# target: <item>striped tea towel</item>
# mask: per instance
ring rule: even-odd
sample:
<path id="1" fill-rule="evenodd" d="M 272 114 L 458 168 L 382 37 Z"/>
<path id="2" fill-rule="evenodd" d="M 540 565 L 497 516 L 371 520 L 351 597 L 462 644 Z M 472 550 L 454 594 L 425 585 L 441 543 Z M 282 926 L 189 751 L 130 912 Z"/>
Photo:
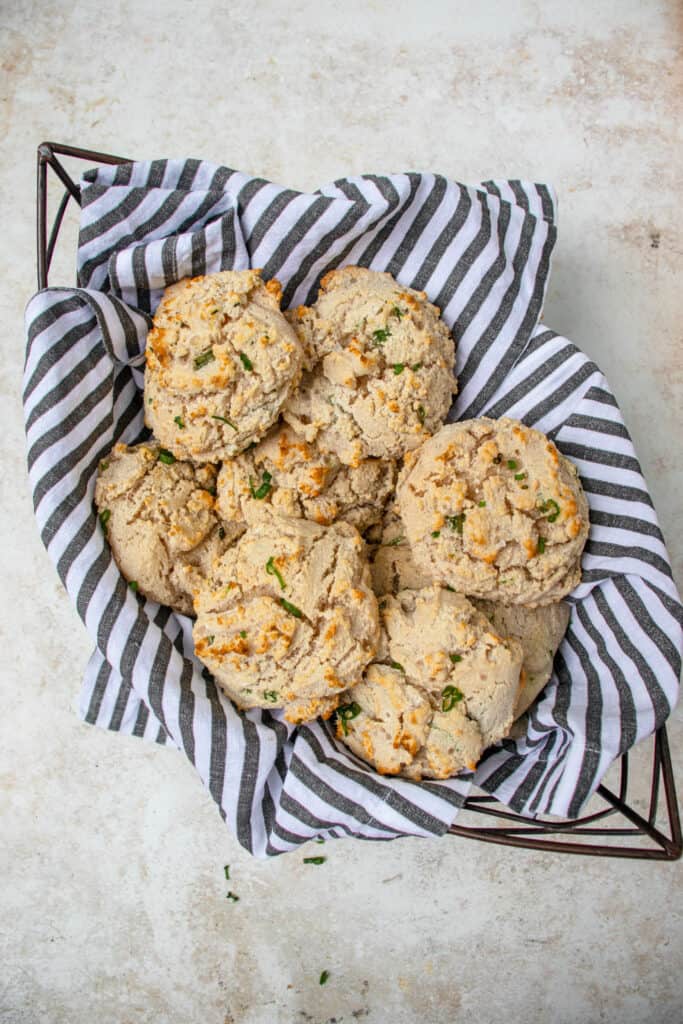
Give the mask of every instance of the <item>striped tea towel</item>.
<path id="1" fill-rule="evenodd" d="M 353 177 L 305 195 L 206 161 L 159 161 L 93 169 L 83 177 L 77 288 L 43 290 L 28 304 L 24 404 L 34 506 L 43 541 L 96 646 L 85 675 L 80 708 L 85 721 L 179 747 L 191 761 L 238 840 L 258 857 L 279 854 L 314 836 L 379 838 L 440 835 L 451 825 L 473 782 L 520 813 L 577 816 L 613 760 L 663 723 L 677 698 L 683 614 L 651 500 L 615 399 L 599 369 L 569 341 L 538 324 L 556 232 L 554 196 L 547 186 L 494 180 L 472 188 L 429 174 Z M 134 443 L 145 437 L 141 396 L 145 341 L 152 313 L 165 286 L 187 275 L 257 266 L 283 283 L 285 306 L 311 302 L 324 272 L 348 263 L 389 271 L 404 285 L 424 290 L 440 308 L 457 341 L 458 396 L 449 418 L 511 415 L 546 432 L 578 466 L 591 508 L 591 532 L 583 562 L 583 581 L 570 598 L 573 614 L 550 681 L 532 711 L 526 735 L 490 750 L 475 773 L 440 782 L 381 777 L 336 742 L 330 725 L 319 720 L 295 729 L 277 712 L 238 712 L 194 656 L 190 620 L 131 592 L 117 570 L 92 505 L 96 467 L 115 442 Z"/>

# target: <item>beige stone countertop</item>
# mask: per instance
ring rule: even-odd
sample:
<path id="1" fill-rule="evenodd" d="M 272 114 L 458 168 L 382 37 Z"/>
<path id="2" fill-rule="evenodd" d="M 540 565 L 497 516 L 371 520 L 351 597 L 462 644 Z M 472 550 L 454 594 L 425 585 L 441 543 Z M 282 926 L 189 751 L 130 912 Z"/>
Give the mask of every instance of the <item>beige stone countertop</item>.
<path id="1" fill-rule="evenodd" d="M 543 321 L 568 336 L 601 365 L 617 395 L 644 467 L 680 585 L 683 581 L 683 348 L 682 344 L 683 196 L 683 9 L 677 0 L 454 2 L 450 0 L 191 2 L 17 0 L 0 11 L 2 166 L 2 528 L 3 574 L 0 787 L 2 885 L 0 889 L 0 1024 L 306 1024 L 521 1021 L 525 1024 L 641 1024 L 680 1020 L 683 997 L 682 865 L 564 857 L 458 840 L 327 843 L 323 866 L 303 865 L 309 847 L 267 863 L 251 859 L 231 837 L 191 768 L 178 753 L 81 725 L 73 709 L 91 644 L 40 543 L 28 494 L 20 397 L 24 305 L 35 287 L 35 147 L 45 138 L 138 158 L 197 155 L 306 190 L 348 173 L 431 169 L 465 182 L 509 176 L 552 182 L 560 199 L 559 235 Z M 52 284 L 72 284 L 75 234 L 70 220 L 51 277 Z M 674 758 L 683 790 L 682 719 L 678 710 L 669 725 Z M 225 863 L 240 902 L 226 901 Z"/>

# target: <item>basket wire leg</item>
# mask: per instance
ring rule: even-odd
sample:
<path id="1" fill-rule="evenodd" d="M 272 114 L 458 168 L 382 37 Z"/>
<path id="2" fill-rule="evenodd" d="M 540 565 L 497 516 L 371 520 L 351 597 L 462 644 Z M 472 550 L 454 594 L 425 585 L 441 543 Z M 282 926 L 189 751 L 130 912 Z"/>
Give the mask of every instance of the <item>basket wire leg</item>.
<path id="1" fill-rule="evenodd" d="M 66 190 L 63 195 L 57 211 L 47 246 L 45 273 L 48 274 L 61 225 L 68 203 L 71 197 L 71 192 Z"/>
<path id="2" fill-rule="evenodd" d="M 57 154 L 101 164 L 118 164 L 132 162 L 125 158 L 50 142 L 40 143 L 37 152 L 37 276 L 39 289 L 47 288 L 49 268 L 68 201 L 71 197 L 81 206 L 81 195 L 80 188 L 57 158 Z M 49 241 L 47 237 L 47 170 L 48 164 L 67 190 L 60 203 L 52 228 Z"/>

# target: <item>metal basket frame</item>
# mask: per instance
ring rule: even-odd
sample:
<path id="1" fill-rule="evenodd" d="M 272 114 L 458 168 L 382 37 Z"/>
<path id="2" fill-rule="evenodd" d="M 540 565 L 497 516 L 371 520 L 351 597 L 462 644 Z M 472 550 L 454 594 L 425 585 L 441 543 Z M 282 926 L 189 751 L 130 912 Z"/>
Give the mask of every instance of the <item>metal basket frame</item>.
<path id="1" fill-rule="evenodd" d="M 618 760 L 618 794 L 601 784 L 594 795 L 606 805 L 601 809 L 577 819 L 559 820 L 526 817 L 512 812 L 491 795 L 472 795 L 465 800 L 464 808 L 482 820 L 482 824 L 470 825 L 453 824 L 449 830 L 451 834 L 493 843 L 530 849 L 581 855 L 674 861 L 682 856 L 683 840 L 671 758 L 666 728 L 662 726 L 654 735 L 647 818 L 629 804 L 628 752 Z M 86 162 L 91 165 L 130 163 L 130 159 L 61 144 L 46 142 L 37 147 L 37 281 L 39 290 L 47 287 L 49 270 L 67 206 L 71 198 L 80 206 L 81 199 L 80 188 L 57 157 L 64 157 Z M 48 237 L 48 167 L 53 171 L 65 190 L 52 221 Z M 668 835 L 655 825 L 663 791 Z M 610 825 L 596 825 L 612 818 Z M 589 841 L 599 838 L 613 843 Z M 487 819 L 494 819 L 491 824 L 483 824 Z"/>

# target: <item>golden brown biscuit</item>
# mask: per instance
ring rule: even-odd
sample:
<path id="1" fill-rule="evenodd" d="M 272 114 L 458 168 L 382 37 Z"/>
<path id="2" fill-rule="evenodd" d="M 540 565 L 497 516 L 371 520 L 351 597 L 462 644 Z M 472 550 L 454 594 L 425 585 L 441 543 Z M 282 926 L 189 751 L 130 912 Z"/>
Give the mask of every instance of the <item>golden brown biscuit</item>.
<path id="1" fill-rule="evenodd" d="M 362 671 L 375 654 L 379 632 L 377 603 L 369 584 L 369 572 L 360 535 L 351 525 L 339 522 L 325 528 L 309 521 L 268 516 L 253 525 L 217 565 L 195 601 L 198 615 L 194 630 L 196 655 L 209 667 L 217 682 L 239 707 L 286 708 L 286 719 L 297 722 L 328 714 L 337 706 L 341 692 L 361 679 Z"/>
<path id="2" fill-rule="evenodd" d="M 580 563 L 589 528 L 588 506 L 576 469 L 544 434 L 512 419 L 481 419 L 449 424 L 414 453 L 408 455 L 397 485 L 397 503 L 416 564 L 423 572 L 465 594 L 509 604 L 542 605 L 558 601 L 578 584 L 581 574 Z"/>
<path id="3" fill-rule="evenodd" d="M 241 453 L 251 442 L 257 442 L 278 418 L 282 406 L 299 379 L 304 355 L 296 335 L 279 309 L 280 287 L 276 280 L 264 284 L 258 270 L 229 271 L 183 280 L 167 288 L 155 315 L 146 350 L 145 397 L 146 422 L 160 442 L 177 457 L 198 462 L 217 461 Z"/>
<path id="4" fill-rule="evenodd" d="M 254 448 L 236 458 L 223 462 L 218 481 L 218 507 L 227 519 L 254 522 L 266 511 L 286 516 L 310 519 L 322 525 L 328 525 L 340 518 L 350 523 L 361 532 L 378 521 L 395 485 L 396 473 L 394 461 L 365 458 L 357 467 L 344 466 L 333 452 L 320 452 L 284 423 L 273 430 Z"/>
<path id="5" fill-rule="evenodd" d="M 215 509 L 216 467 L 209 465 L 197 467 L 188 462 L 176 460 L 173 455 L 154 442 L 130 447 L 119 443 L 101 463 L 95 489 L 95 502 L 116 562 L 124 577 L 143 595 L 186 614 L 193 614 L 192 592 L 201 577 L 210 571 L 213 561 L 221 556 L 244 529 L 243 524 L 220 519 Z"/>
<path id="6" fill-rule="evenodd" d="M 487 619 L 465 598 L 436 586 L 383 597 L 379 604 L 382 627 L 379 649 L 374 663 L 366 671 L 362 683 L 350 689 L 337 713 L 337 737 L 383 774 L 401 774 L 411 778 L 447 778 L 463 770 L 474 770 L 483 751 L 509 733 L 519 682 L 523 651 L 516 640 L 499 637 Z"/>
<path id="7" fill-rule="evenodd" d="M 354 266 L 330 272 L 321 282 L 319 298 L 311 309 L 300 311 L 300 332 L 319 361 L 284 406 L 283 416 L 294 429 L 322 449 L 335 452 L 344 464 L 357 465 L 364 457 L 397 458 L 416 447 L 445 421 L 455 389 L 453 340 L 436 307 L 427 301 L 425 294 L 399 285 L 390 275 Z"/>
<path id="8" fill-rule="evenodd" d="M 373 765 L 380 774 L 394 775 L 405 771 L 425 743 L 433 713 L 430 701 L 424 693 L 407 683 L 403 673 L 386 665 L 372 664 L 366 670 L 363 681 L 349 691 L 337 713 L 336 727 L 337 737 L 359 756 Z"/>

